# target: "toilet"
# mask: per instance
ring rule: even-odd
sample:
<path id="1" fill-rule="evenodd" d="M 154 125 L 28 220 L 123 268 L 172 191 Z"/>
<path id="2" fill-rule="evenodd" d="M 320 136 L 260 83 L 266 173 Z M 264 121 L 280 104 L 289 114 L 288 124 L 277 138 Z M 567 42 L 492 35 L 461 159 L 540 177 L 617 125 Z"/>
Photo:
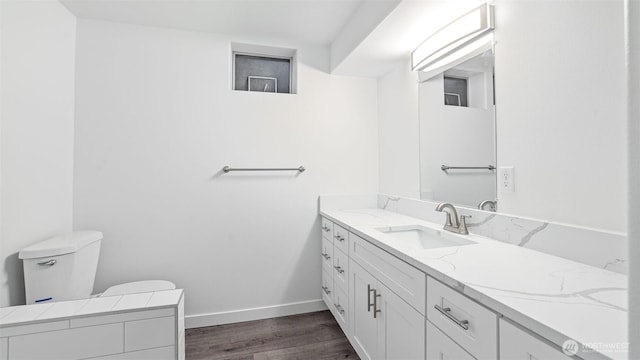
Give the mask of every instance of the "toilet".
<path id="1" fill-rule="evenodd" d="M 82 299 L 98 296 L 110 296 L 175 289 L 175 285 L 169 281 L 161 280 L 155 280 L 139 281 L 121 284 L 110 287 L 101 294 L 92 295 L 103 233 L 97 231 L 78 231 L 51 238 L 22 249 L 19 253 L 19 258 L 23 260 L 26 296 L 27 304 Z"/>

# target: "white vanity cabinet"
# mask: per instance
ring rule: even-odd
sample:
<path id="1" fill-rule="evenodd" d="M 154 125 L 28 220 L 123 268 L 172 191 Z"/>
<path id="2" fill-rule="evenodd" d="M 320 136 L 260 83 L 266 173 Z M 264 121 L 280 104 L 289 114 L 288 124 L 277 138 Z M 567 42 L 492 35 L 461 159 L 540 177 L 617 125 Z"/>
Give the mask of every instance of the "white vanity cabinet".
<path id="1" fill-rule="evenodd" d="M 322 296 L 323 300 L 334 316 L 345 334 L 349 336 L 350 331 L 349 326 L 349 303 L 348 296 L 349 292 L 348 273 L 349 265 L 348 249 L 348 232 L 343 228 L 324 218 L 322 220 L 322 248 L 321 252 L 322 262 Z"/>
<path id="2" fill-rule="evenodd" d="M 336 223 L 323 218 L 323 267 L 323 298 L 359 356 L 365 360 L 548 360 L 567 360 L 579 358 L 580 354 L 570 354 L 572 347 L 564 349 L 540 335 L 529 330 L 526 324 L 535 324 L 536 317 L 517 318 L 511 310 L 518 310 L 484 293 L 482 284 L 468 287 L 464 283 L 487 276 L 496 276 L 493 270 L 477 274 L 469 272 L 475 268 L 457 269 L 465 271 L 441 272 L 439 252 L 413 253 L 421 250 L 398 244 L 381 230 L 403 227 L 409 221 L 404 217 L 394 220 L 389 213 L 389 222 L 382 216 L 376 217 L 376 222 L 367 220 L 366 225 L 350 225 L 354 212 L 326 212 Z M 476 252 L 471 246 L 442 253 L 446 256 L 461 256 L 460 261 L 471 259 Z M 509 249 L 496 245 L 495 251 L 511 254 Z M 543 267 L 548 261 L 542 256 L 537 264 Z M 547 317 L 546 309 L 532 313 Z M 487 254 L 487 249 L 477 249 L 480 256 Z M 486 266 L 482 257 L 482 264 L 476 267 L 481 270 Z M 555 259 L 558 267 L 564 266 L 561 260 Z M 491 250 L 489 242 L 481 244 Z M 514 321 L 503 316 L 514 316 Z M 555 288 L 555 282 L 548 285 Z M 451 265 L 458 264 L 452 260 Z"/>
<path id="3" fill-rule="evenodd" d="M 502 319 L 500 321 L 500 358 L 510 360 L 530 360 L 534 359 L 545 360 L 566 360 L 575 359 L 575 357 L 571 357 L 565 354 L 561 351 L 555 348 L 509 322 Z"/>
<path id="4" fill-rule="evenodd" d="M 425 359 L 425 318 L 424 314 L 426 282 L 424 273 L 354 234 L 349 234 L 349 254 L 350 258 L 349 281 L 351 287 L 350 300 L 352 344 L 361 357 L 368 359 Z"/>
<path id="5" fill-rule="evenodd" d="M 425 317 L 417 311 L 357 263 L 351 262 L 349 276 L 352 290 L 350 294 L 351 327 L 351 342 L 362 359 L 386 359 L 421 360 L 425 358 Z"/>
<path id="6" fill-rule="evenodd" d="M 384 359 L 423 360 L 425 356 L 425 319 L 424 312 L 426 279 L 425 274 L 355 235 L 344 228 L 323 217 L 322 222 L 322 285 L 323 299 L 358 353 L 364 359 Z"/>
<path id="7" fill-rule="evenodd" d="M 455 290 L 428 276 L 422 271 L 366 240 L 348 231 L 343 227 L 323 218 L 322 265 L 323 299 L 361 358 L 367 360 L 388 360 L 494 359 L 498 359 L 498 315 Z"/>

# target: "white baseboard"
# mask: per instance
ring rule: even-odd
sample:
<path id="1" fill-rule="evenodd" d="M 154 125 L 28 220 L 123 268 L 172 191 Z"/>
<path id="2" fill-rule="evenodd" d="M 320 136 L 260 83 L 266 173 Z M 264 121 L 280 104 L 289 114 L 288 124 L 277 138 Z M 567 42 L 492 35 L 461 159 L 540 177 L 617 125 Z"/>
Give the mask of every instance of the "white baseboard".
<path id="1" fill-rule="evenodd" d="M 257 320 L 292 315 L 318 311 L 326 310 L 327 306 L 322 299 L 313 300 L 263 307 L 204 314 L 193 315 L 185 316 L 185 328 L 194 328 L 211 326 L 232 323 Z"/>

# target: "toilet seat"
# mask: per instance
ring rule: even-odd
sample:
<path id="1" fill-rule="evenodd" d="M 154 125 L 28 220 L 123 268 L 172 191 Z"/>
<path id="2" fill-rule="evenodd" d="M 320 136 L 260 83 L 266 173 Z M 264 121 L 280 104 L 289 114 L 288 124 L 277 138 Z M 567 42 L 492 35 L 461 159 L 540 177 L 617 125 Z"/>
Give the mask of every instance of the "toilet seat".
<path id="1" fill-rule="evenodd" d="M 110 287 L 103 293 L 99 296 L 112 296 L 130 294 L 150 292 L 168 290 L 172 290 L 176 288 L 175 284 L 169 281 L 161 280 L 148 280 L 142 281 L 132 282 L 121 284 Z"/>

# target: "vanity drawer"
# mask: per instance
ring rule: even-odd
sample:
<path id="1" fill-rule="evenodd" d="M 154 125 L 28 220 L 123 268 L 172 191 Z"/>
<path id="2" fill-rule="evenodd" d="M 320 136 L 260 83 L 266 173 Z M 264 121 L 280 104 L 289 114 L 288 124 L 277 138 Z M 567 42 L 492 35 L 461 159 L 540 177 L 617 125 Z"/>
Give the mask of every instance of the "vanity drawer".
<path id="1" fill-rule="evenodd" d="M 426 275 L 421 271 L 361 238 L 351 233 L 349 239 L 351 259 L 355 261 L 371 274 L 383 283 L 391 290 L 424 316 L 425 312 Z"/>
<path id="2" fill-rule="evenodd" d="M 347 337 L 349 336 L 348 327 L 349 320 L 348 313 L 349 308 L 348 307 L 349 303 L 348 298 L 345 291 L 338 286 L 334 286 L 333 301 L 333 305 L 330 307 L 333 314 L 338 323 Z"/>
<path id="3" fill-rule="evenodd" d="M 334 236 L 334 244 L 337 248 L 341 250 L 346 254 L 348 254 L 348 240 L 349 232 L 345 229 L 341 227 L 338 225 L 334 225 L 334 232 L 333 230 Z"/>
<path id="4" fill-rule="evenodd" d="M 434 326 L 431 322 L 427 321 L 426 324 L 426 360 L 440 360 L 445 359 L 468 360 L 475 360 L 475 358 L 468 353 L 461 347 Z"/>
<path id="5" fill-rule="evenodd" d="M 335 286 L 341 286 L 343 289 L 348 290 L 349 266 L 349 259 L 347 255 L 338 249 L 334 249 L 333 264 L 333 268 L 334 280 Z"/>
<path id="6" fill-rule="evenodd" d="M 333 271 L 329 270 L 323 268 L 322 275 L 322 298 L 329 309 L 333 306 L 333 291 L 334 287 L 333 282 Z"/>
<path id="7" fill-rule="evenodd" d="M 329 240 L 323 237 L 322 242 L 322 249 L 321 254 L 323 269 L 332 273 L 333 265 L 333 261 L 334 248 L 333 243 Z"/>
<path id="8" fill-rule="evenodd" d="M 496 314 L 456 291 L 430 277 L 427 277 L 427 319 L 477 359 L 496 359 L 498 350 L 497 328 L 498 318 Z"/>
<path id="9" fill-rule="evenodd" d="M 333 242 L 333 234 L 334 224 L 329 220 L 323 217 L 322 220 L 322 226 L 321 224 L 322 234 L 323 238 L 325 238 Z"/>
<path id="10" fill-rule="evenodd" d="M 566 355 L 560 350 L 513 324 L 501 318 L 499 326 L 500 328 L 500 359 L 517 360 L 544 359 L 547 360 L 565 360 L 576 359 L 572 357 Z"/>

